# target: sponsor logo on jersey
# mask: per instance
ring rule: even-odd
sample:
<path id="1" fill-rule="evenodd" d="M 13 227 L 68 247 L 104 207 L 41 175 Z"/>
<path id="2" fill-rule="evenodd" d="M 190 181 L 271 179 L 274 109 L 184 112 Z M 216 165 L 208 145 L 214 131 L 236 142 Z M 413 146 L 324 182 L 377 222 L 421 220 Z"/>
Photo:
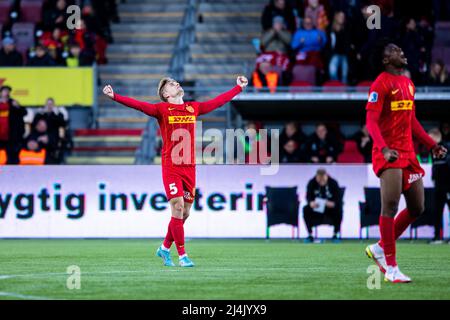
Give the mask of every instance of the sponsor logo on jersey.
<path id="1" fill-rule="evenodd" d="M 413 106 L 413 101 L 411 100 L 400 100 L 398 101 L 392 101 L 391 104 L 391 111 L 399 111 L 412 110 Z"/>
<path id="2" fill-rule="evenodd" d="M 410 174 L 408 181 L 409 184 L 411 184 L 421 179 L 423 175 L 424 174 L 421 173 L 417 174 Z"/>
<path id="3" fill-rule="evenodd" d="M 196 117 L 194 116 L 168 116 L 169 124 L 180 124 L 195 123 L 196 119 Z"/>
<path id="4" fill-rule="evenodd" d="M 368 102 L 372 102 L 373 103 L 378 101 L 378 93 L 376 92 L 371 92 L 369 96 Z"/>
<path id="5" fill-rule="evenodd" d="M 393 95 L 395 95 L 398 91 L 399 93 L 399 89 L 394 89 L 396 90 L 392 90 L 391 93 Z"/>

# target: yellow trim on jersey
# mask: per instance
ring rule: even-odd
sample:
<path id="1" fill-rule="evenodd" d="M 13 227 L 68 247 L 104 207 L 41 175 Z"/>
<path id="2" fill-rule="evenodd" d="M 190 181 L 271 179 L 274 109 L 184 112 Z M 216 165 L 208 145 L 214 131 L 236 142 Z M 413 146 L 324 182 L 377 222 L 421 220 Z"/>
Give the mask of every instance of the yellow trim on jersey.
<path id="1" fill-rule="evenodd" d="M 411 100 L 401 100 L 399 101 L 392 101 L 391 104 L 391 111 L 397 111 L 412 110 L 413 106 L 413 101 Z"/>
<path id="2" fill-rule="evenodd" d="M 191 123 L 195 123 L 196 119 L 196 117 L 194 116 L 169 116 L 168 119 L 169 120 L 169 124 L 182 124 Z"/>

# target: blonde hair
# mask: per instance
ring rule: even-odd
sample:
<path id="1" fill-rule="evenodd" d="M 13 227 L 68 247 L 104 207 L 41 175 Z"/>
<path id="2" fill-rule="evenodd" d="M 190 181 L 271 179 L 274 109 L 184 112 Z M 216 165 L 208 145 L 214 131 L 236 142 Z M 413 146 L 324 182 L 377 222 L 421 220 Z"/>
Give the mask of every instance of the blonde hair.
<path id="1" fill-rule="evenodd" d="M 165 86 L 168 82 L 173 81 L 173 79 L 169 77 L 165 77 L 161 79 L 159 83 L 157 93 L 160 98 L 163 102 L 167 102 L 167 100 L 164 96 L 163 91 Z"/>

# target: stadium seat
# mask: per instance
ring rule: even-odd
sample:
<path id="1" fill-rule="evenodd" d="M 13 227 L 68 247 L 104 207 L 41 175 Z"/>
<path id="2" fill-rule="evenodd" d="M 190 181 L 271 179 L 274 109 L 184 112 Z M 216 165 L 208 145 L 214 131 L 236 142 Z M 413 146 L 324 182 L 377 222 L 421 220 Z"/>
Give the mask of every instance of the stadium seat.
<path id="1" fill-rule="evenodd" d="M 270 235 L 270 226 L 281 224 L 288 224 L 297 229 L 297 238 L 299 238 L 299 211 L 300 203 L 298 199 L 297 187 L 285 188 L 275 188 L 266 186 L 266 205 L 267 221 L 266 238 L 269 239 Z"/>
<path id="2" fill-rule="evenodd" d="M 42 13 L 43 1 L 41 0 L 23 0 L 21 3 L 21 21 L 24 22 L 38 23 L 41 21 L 42 17 Z"/>
<path id="3" fill-rule="evenodd" d="M 0 0 L 0 24 L 4 24 L 9 20 L 9 16 L 12 3 L 12 1 L 8 0 Z"/>
<path id="4" fill-rule="evenodd" d="M 293 75 L 293 82 L 301 81 L 305 81 L 311 84 L 315 84 L 316 82 L 316 69 L 314 66 L 308 65 L 295 65 L 292 71 Z"/>
<path id="5" fill-rule="evenodd" d="M 375 226 L 379 224 L 379 218 L 381 211 L 381 203 L 380 188 L 376 187 L 365 187 L 364 190 L 365 198 L 365 202 L 359 202 L 360 214 L 360 240 L 362 237 L 362 228 L 366 228 L 366 238 L 369 239 L 369 226 Z"/>
<path id="6" fill-rule="evenodd" d="M 295 81 L 290 84 L 289 91 L 291 93 L 312 92 L 313 90 L 313 86 L 310 82 L 304 81 Z"/>
<path id="7" fill-rule="evenodd" d="M 16 42 L 17 50 L 23 54 L 25 54 L 29 48 L 33 46 L 34 44 L 34 28 L 35 28 L 33 23 L 15 23 L 12 28 L 12 35 Z"/>
<path id="8" fill-rule="evenodd" d="M 425 211 L 417 220 L 412 223 L 410 230 L 410 239 L 418 239 L 418 228 L 422 226 L 434 226 L 434 218 L 436 209 L 435 200 L 435 188 L 425 188 Z"/>
<path id="9" fill-rule="evenodd" d="M 339 163 L 364 163 L 364 158 L 359 151 L 356 142 L 352 140 L 346 140 L 344 144 L 344 148 L 342 153 L 340 153 L 337 159 L 338 164 Z"/>
<path id="10" fill-rule="evenodd" d="M 337 80 L 329 80 L 324 83 L 322 87 L 322 92 L 342 92 L 346 91 L 346 85 L 343 83 Z"/>

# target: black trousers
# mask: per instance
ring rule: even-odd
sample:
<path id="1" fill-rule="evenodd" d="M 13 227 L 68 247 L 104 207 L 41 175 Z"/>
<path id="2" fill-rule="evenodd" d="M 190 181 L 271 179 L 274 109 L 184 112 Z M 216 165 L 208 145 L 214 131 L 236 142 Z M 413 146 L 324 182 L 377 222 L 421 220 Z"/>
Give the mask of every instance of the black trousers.
<path id="1" fill-rule="evenodd" d="M 324 224 L 328 224 L 334 226 L 334 234 L 340 232 L 340 230 L 342 219 L 342 211 L 336 208 L 326 208 L 323 214 L 316 212 L 308 205 L 303 208 L 303 217 L 309 234 L 313 233 L 312 227 Z"/>
<path id="2" fill-rule="evenodd" d="M 5 149 L 7 156 L 7 164 L 12 165 L 19 164 L 19 154 L 21 149 L 21 145 L 22 144 L 9 141 L 1 141 L 0 144 L 0 149 Z"/>
<path id="3" fill-rule="evenodd" d="M 444 183 L 435 183 L 435 203 L 436 207 L 434 219 L 435 237 L 437 239 L 442 239 L 442 230 L 443 226 L 442 225 L 444 209 L 446 204 L 450 210 L 450 185 L 449 181 Z"/>

